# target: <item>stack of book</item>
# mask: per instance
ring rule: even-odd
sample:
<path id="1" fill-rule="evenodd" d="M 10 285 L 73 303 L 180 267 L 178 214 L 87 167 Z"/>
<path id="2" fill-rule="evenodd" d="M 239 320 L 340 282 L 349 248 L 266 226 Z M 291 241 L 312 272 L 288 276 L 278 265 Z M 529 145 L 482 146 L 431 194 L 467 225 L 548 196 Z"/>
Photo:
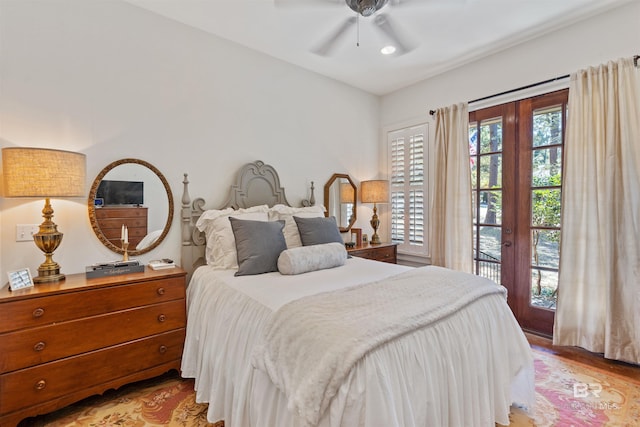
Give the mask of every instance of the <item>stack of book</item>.
<path id="1" fill-rule="evenodd" d="M 86 267 L 86 277 L 89 278 L 103 277 L 124 274 L 139 272 L 144 272 L 145 266 L 136 260 L 130 260 L 128 261 L 114 261 L 94 264 L 90 266 Z"/>
<path id="2" fill-rule="evenodd" d="M 151 269 L 156 270 L 168 269 L 176 267 L 172 260 L 168 259 L 161 259 L 157 260 L 153 260 L 149 261 L 148 265 Z"/>

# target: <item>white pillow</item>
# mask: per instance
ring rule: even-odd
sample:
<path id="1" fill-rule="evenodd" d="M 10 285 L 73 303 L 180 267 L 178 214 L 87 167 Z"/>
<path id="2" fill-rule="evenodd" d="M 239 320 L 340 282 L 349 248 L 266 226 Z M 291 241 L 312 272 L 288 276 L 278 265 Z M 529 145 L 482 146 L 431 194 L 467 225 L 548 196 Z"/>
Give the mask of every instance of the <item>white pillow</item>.
<path id="1" fill-rule="evenodd" d="M 163 229 L 159 229 L 147 234 L 137 245 L 134 250 L 139 250 L 144 249 L 156 242 L 158 238 L 159 238 L 163 231 Z"/>
<path id="2" fill-rule="evenodd" d="M 293 218 L 294 215 L 303 218 L 324 217 L 325 208 L 321 205 L 297 208 L 278 204 L 269 209 L 269 221 L 281 220 L 285 220 L 285 226 L 283 232 L 287 244 L 287 248 L 293 248 L 302 246 L 302 244 L 297 226 Z"/>
<path id="3" fill-rule="evenodd" d="M 230 216 L 241 219 L 260 221 L 268 221 L 268 212 L 269 208 L 266 204 L 249 208 L 235 210 L 231 208 L 220 210 L 210 210 L 203 212 L 196 224 L 196 228 L 205 233 L 206 241 L 206 254 L 207 263 L 217 269 L 229 269 L 238 268 L 235 239 L 229 219 Z"/>
<path id="4" fill-rule="evenodd" d="M 340 243 L 335 242 L 308 246 L 303 246 L 284 250 L 280 255 L 278 259 L 278 269 L 281 274 L 286 275 L 294 275 L 322 269 L 334 268 L 343 265 L 347 257 L 347 252 L 345 246 Z"/>

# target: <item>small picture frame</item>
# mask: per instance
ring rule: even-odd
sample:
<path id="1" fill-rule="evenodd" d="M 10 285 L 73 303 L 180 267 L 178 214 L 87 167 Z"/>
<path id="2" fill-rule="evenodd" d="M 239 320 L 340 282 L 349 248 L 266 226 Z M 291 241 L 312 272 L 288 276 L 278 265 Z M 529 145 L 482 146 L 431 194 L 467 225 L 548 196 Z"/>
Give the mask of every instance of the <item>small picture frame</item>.
<path id="1" fill-rule="evenodd" d="M 33 287 L 34 285 L 32 277 L 29 269 L 27 268 L 17 270 L 8 272 L 9 282 L 9 287 L 11 291 L 26 288 Z"/>
<path id="2" fill-rule="evenodd" d="M 355 242 L 356 246 L 360 246 L 362 243 L 362 229 L 360 228 L 356 228 L 352 227 L 350 231 L 351 233 L 351 240 L 349 241 Z"/>

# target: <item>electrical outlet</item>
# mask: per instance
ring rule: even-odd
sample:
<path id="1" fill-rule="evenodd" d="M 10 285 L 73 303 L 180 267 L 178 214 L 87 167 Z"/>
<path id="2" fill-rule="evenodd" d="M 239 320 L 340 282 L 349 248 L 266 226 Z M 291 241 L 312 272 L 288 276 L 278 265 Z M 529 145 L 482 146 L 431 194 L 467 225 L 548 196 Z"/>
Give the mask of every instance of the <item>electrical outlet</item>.
<path id="1" fill-rule="evenodd" d="M 17 224 L 16 229 L 16 242 L 27 241 L 33 241 L 33 235 L 39 232 L 39 224 Z"/>

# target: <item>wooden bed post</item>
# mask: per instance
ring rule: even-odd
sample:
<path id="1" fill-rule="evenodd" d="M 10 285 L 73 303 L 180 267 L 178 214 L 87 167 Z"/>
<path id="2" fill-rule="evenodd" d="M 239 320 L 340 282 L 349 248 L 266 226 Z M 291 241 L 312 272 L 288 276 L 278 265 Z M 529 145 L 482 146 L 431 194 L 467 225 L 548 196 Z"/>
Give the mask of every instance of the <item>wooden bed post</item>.
<path id="1" fill-rule="evenodd" d="M 183 192 L 181 200 L 182 205 L 181 214 L 181 219 L 182 223 L 181 230 L 182 242 L 182 246 L 191 246 L 191 208 L 190 206 L 191 200 L 188 189 L 188 174 L 184 172 L 183 187 Z"/>
<path id="2" fill-rule="evenodd" d="M 181 238 L 182 242 L 181 259 L 181 266 L 187 273 L 187 284 L 192 274 L 198 266 L 205 264 L 205 242 L 204 235 L 195 228 L 195 224 L 200 215 L 202 214 L 205 201 L 201 198 L 197 198 L 192 202 L 189 194 L 188 185 L 188 174 L 184 173 L 181 215 Z"/>

